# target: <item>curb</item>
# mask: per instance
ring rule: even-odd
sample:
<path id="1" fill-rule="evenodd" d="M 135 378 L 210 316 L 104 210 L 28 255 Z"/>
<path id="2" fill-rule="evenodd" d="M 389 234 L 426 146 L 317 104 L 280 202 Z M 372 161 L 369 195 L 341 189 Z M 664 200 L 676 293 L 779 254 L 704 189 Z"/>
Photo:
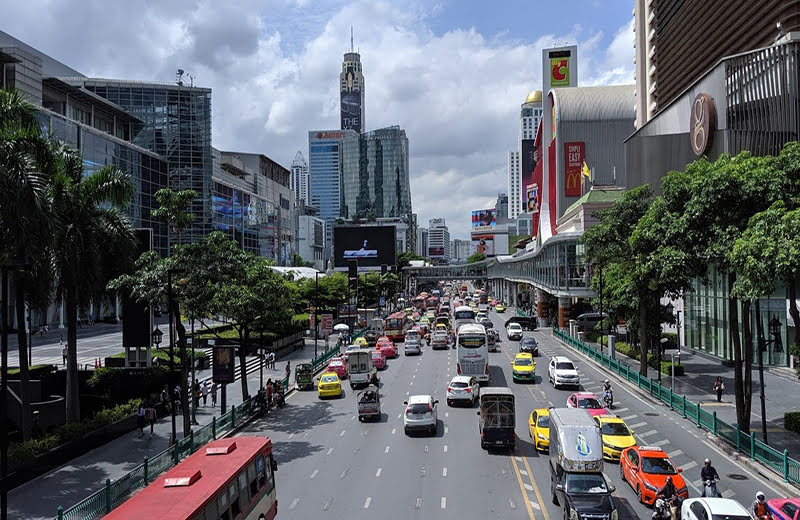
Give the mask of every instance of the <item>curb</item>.
<path id="1" fill-rule="evenodd" d="M 779 486 L 791 496 L 797 495 L 797 491 L 800 486 L 796 486 L 790 483 L 784 482 L 780 479 L 780 475 L 771 468 L 757 461 L 754 461 L 733 449 L 728 443 L 722 440 L 711 432 L 703 430 L 707 439 L 720 448 L 732 462 L 741 464 L 749 467 L 757 473 L 772 483 Z M 657 404 L 661 407 L 669 409 L 662 401 L 654 399 L 652 395 L 613 372 L 605 372 L 606 377 L 613 378 L 621 384 L 624 384 L 634 390 L 639 397 L 645 398 L 652 403 Z M 574 349 L 570 349 L 595 366 L 605 370 L 603 365 L 597 363 L 592 359 L 581 352 Z M 551 337 L 563 346 L 570 348 L 567 344 L 560 339 L 551 334 Z"/>

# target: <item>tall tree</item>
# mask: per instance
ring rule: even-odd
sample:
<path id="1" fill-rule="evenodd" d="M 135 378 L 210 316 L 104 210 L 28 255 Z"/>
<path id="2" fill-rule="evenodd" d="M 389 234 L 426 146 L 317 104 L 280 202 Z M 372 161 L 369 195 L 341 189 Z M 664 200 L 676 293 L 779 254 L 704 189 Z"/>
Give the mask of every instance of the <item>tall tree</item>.
<path id="1" fill-rule="evenodd" d="M 42 138 L 34 106 L 26 102 L 19 92 L 0 89 L 0 191 L 4 200 L 0 206 L 0 264 L 28 264 L 28 271 L 14 277 L 15 312 L 17 319 L 17 331 L 20 373 L 21 429 L 24 440 L 31 437 L 31 417 L 27 347 L 28 339 L 25 326 L 25 303 L 27 298 L 30 308 L 45 308 L 49 297 L 51 279 L 46 253 L 52 222 L 52 217 L 47 199 L 51 153 L 46 139 Z"/>
<path id="2" fill-rule="evenodd" d="M 55 218 L 51 243 L 51 255 L 58 296 L 64 297 L 67 323 L 67 365 L 66 414 L 68 422 L 80 421 L 79 381 L 78 377 L 76 323 L 79 308 L 87 306 L 92 300 L 102 296 L 107 282 L 121 272 L 134 249 L 135 238 L 131 224 L 123 212 L 131 200 L 133 185 L 128 175 L 115 168 L 107 166 L 84 177 L 82 158 L 78 152 L 62 145 L 56 151 L 56 168 L 50 191 L 52 210 Z"/>

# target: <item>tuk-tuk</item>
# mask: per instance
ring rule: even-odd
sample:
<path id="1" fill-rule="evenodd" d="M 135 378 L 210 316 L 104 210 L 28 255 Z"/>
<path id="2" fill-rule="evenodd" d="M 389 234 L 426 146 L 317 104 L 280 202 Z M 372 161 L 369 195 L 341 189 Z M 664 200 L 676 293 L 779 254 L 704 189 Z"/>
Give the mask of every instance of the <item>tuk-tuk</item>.
<path id="1" fill-rule="evenodd" d="M 357 397 L 358 415 L 359 421 L 364 421 L 368 419 L 375 419 L 380 420 L 381 415 L 379 391 L 376 385 L 369 385 L 366 389 L 358 393 Z"/>
<path id="2" fill-rule="evenodd" d="M 515 442 L 515 400 L 513 392 L 508 387 L 483 387 L 480 392 L 480 400 L 479 423 L 480 441 L 482 449 L 487 449 L 491 447 L 501 447 L 514 448 Z"/>
<path id="3" fill-rule="evenodd" d="M 307 363 L 296 364 L 295 375 L 296 383 L 299 389 L 314 389 L 314 384 L 313 377 L 314 373 L 312 364 Z"/>

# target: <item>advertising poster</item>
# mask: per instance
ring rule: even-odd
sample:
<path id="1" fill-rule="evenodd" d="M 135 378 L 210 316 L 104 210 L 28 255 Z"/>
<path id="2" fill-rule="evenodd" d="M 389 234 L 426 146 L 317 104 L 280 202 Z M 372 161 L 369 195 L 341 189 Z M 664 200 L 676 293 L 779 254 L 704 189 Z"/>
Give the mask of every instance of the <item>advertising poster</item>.
<path id="1" fill-rule="evenodd" d="M 584 161 L 585 147 L 585 142 L 566 142 L 565 145 L 564 157 L 565 155 L 565 178 L 564 183 L 565 189 L 564 196 L 576 196 L 580 197 L 582 194 L 582 185 L 581 181 L 582 171 L 582 166 Z"/>
<path id="2" fill-rule="evenodd" d="M 443 247 L 429 247 L 429 252 L 428 256 L 431 258 L 442 257 L 444 257 L 445 253 L 445 251 Z"/>
<path id="3" fill-rule="evenodd" d="M 472 229 L 483 228 L 494 228 L 496 224 L 496 210 L 492 208 L 490 209 L 478 210 L 472 211 Z"/>
<path id="4" fill-rule="evenodd" d="M 527 190 L 525 209 L 528 213 L 538 213 L 539 203 L 539 185 L 535 182 L 528 185 Z"/>
<path id="5" fill-rule="evenodd" d="M 481 237 L 473 237 L 472 241 L 472 245 L 471 249 L 476 253 L 484 254 L 486 256 L 495 256 L 494 239 L 494 235 L 489 236 Z"/>
<path id="6" fill-rule="evenodd" d="M 340 92 L 341 106 L 341 129 L 351 129 L 361 133 L 361 97 L 360 92 Z"/>
<path id="7" fill-rule="evenodd" d="M 333 314 L 320 314 L 321 333 L 324 335 L 328 335 L 332 334 L 333 330 Z"/>
<path id="8" fill-rule="evenodd" d="M 368 270 L 379 270 L 382 265 L 396 265 L 396 251 L 395 228 L 391 226 L 335 226 L 333 231 L 334 247 L 334 269 L 339 270 L 347 270 L 349 260 L 357 262 L 359 271 Z"/>
<path id="9" fill-rule="evenodd" d="M 521 181 L 521 199 L 523 202 L 523 210 L 525 210 L 524 201 L 528 201 L 528 187 L 534 183 L 533 175 L 537 162 L 537 158 L 535 140 L 531 139 L 524 139 L 521 144 L 520 171 L 522 176 Z"/>
<path id="10" fill-rule="evenodd" d="M 357 313 L 356 304 L 352 303 L 348 304 L 337 304 L 337 315 L 339 319 L 352 317 L 356 317 Z"/>
<path id="11" fill-rule="evenodd" d="M 550 87 L 570 86 L 570 65 L 571 53 L 568 49 L 561 51 L 554 51 L 549 54 L 551 75 L 550 80 Z"/>
<path id="12" fill-rule="evenodd" d="M 234 346 L 215 346 L 212 351 L 213 352 L 212 361 L 212 378 L 215 383 L 222 384 L 232 383 L 234 380 Z"/>

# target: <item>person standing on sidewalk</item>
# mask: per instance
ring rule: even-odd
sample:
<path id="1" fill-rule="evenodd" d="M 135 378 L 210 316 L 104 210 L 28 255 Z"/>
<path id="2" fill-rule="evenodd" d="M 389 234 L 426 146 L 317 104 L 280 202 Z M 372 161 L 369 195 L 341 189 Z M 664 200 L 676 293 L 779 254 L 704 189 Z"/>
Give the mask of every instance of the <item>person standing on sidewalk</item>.
<path id="1" fill-rule="evenodd" d="M 67 347 L 65 344 L 64 346 L 62 341 L 62 348 L 61 351 L 62 355 L 63 365 L 66 366 L 67 360 Z"/>
<path id="2" fill-rule="evenodd" d="M 146 419 L 150 426 L 150 434 L 152 438 L 154 431 L 154 425 L 157 419 L 157 415 L 155 407 L 149 406 L 146 410 Z"/>
<path id="3" fill-rule="evenodd" d="M 713 388 L 717 398 L 717 402 L 721 402 L 722 393 L 724 389 L 724 384 L 722 376 L 718 376 L 714 383 Z"/>
<path id="4" fill-rule="evenodd" d="M 146 424 L 146 411 L 143 401 L 139 406 L 136 419 L 137 423 L 137 427 L 139 431 L 138 437 L 140 438 L 144 436 L 144 432 L 143 430 Z"/>
<path id="5" fill-rule="evenodd" d="M 286 373 L 286 377 L 287 381 L 289 380 L 291 372 L 291 366 L 290 361 L 287 361 L 286 370 L 285 368 Z"/>
<path id="6" fill-rule="evenodd" d="M 273 351 L 271 352 L 270 353 L 270 368 L 273 370 L 275 370 L 275 363 L 276 359 L 275 352 Z"/>
<path id="7" fill-rule="evenodd" d="M 201 392 L 203 403 L 203 407 L 207 407 L 207 399 L 209 392 L 208 384 L 207 381 L 203 381 L 202 385 L 201 386 Z"/>
<path id="8" fill-rule="evenodd" d="M 217 401 L 217 394 L 218 386 L 216 382 L 212 382 L 211 389 L 210 388 L 212 403 L 212 407 L 216 407 Z"/>

